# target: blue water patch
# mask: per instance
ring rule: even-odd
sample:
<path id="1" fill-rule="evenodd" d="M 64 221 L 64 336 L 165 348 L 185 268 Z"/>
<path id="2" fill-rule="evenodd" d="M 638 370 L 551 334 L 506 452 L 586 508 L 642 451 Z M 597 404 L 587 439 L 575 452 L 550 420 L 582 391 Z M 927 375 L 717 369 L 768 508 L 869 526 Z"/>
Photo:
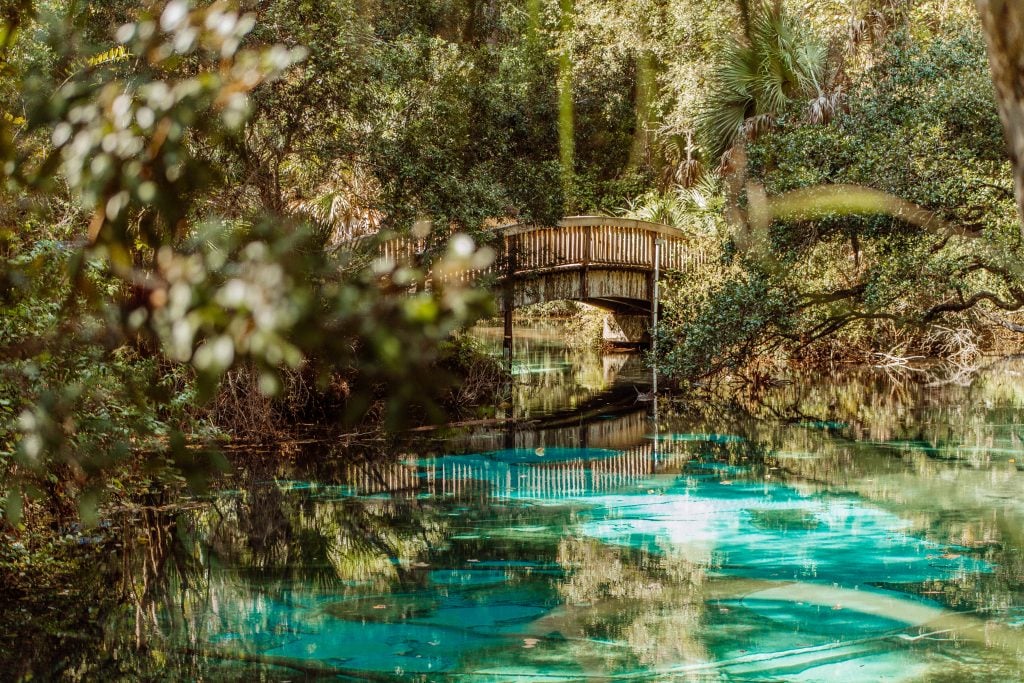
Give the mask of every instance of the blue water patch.
<path id="1" fill-rule="evenodd" d="M 710 472 L 735 476 L 749 472 L 751 468 L 744 466 L 740 466 L 714 461 L 692 460 L 687 462 L 684 469 L 688 472 L 698 472 L 703 473 Z"/>
<path id="2" fill-rule="evenodd" d="M 233 632 L 229 631 L 212 635 L 209 639 L 210 643 L 217 646 L 240 648 L 259 651 L 282 646 L 295 640 L 297 636 L 293 634 L 264 631 L 265 632 Z"/>
<path id="3" fill-rule="evenodd" d="M 212 645 L 260 652 L 271 657 L 301 660 L 318 660 L 345 669 L 418 673 L 451 671 L 467 653 L 506 645 L 510 636 L 544 615 L 555 605 L 544 583 L 535 582 L 529 586 L 509 586 L 480 593 L 480 587 L 501 582 L 478 580 L 485 577 L 505 580 L 504 571 L 468 572 L 479 576 L 467 582 L 452 580 L 466 572 L 451 570 L 430 573 L 448 588 L 466 589 L 447 592 L 424 590 L 413 593 L 366 595 L 340 599 L 334 595 L 305 593 L 276 601 L 257 594 L 221 607 L 217 616 L 222 629 L 207 638 Z"/>
<path id="4" fill-rule="evenodd" d="M 505 571 L 482 569 L 447 569 L 431 571 L 429 575 L 430 582 L 435 585 L 464 587 L 471 586 L 487 586 L 505 583 L 508 576 Z"/>
<path id="5" fill-rule="evenodd" d="M 849 423 L 837 421 L 819 420 L 810 420 L 797 423 L 797 426 L 805 428 L 829 431 L 841 430 L 850 427 Z"/>
<path id="6" fill-rule="evenodd" d="M 506 676 L 587 677 L 596 666 L 606 673 L 642 670 L 632 648 L 658 635 L 656 625 L 630 615 L 647 599 L 645 618 L 693 609 L 703 616 L 660 635 L 664 644 L 700 637 L 707 649 L 672 653 L 672 665 L 699 667 L 703 661 L 729 657 L 717 673 L 781 680 L 798 675 L 830 675 L 847 659 L 873 658 L 877 672 L 903 659 L 888 655 L 881 641 L 838 643 L 842 638 L 879 638 L 923 622 L 900 619 L 899 608 L 942 611 L 896 592 L 872 592 L 871 584 L 916 584 L 993 570 L 985 561 L 913 535 L 910 522 L 852 496 L 806 492 L 776 481 L 752 477 L 751 469 L 705 458 L 685 458 L 674 471 L 661 471 L 630 453 L 625 475 L 609 467 L 609 459 L 628 454 L 606 449 L 511 449 L 415 461 L 421 481 L 475 481 L 482 485 L 417 500 L 418 511 L 428 510 L 405 542 L 413 549 L 402 555 L 398 541 L 381 536 L 386 572 L 373 586 L 327 581 L 322 587 L 249 593 L 218 613 L 208 642 L 219 647 L 243 646 L 274 658 L 322 661 L 347 670 L 444 677 L 456 671 L 472 680 L 511 680 Z M 683 441 L 736 442 L 726 435 L 679 435 Z M 856 594 L 865 600 L 831 605 L 820 596 Z M 751 658 L 748 651 L 780 653 L 774 660 Z M 708 583 L 722 591 L 707 599 L 698 587 Z M 600 619 L 585 612 L 605 602 Z M 800 597 L 816 585 L 817 601 Z M 320 488 L 315 504 L 329 506 Z M 344 498 L 345 487 L 332 487 L 330 492 Z"/>
<path id="7" fill-rule="evenodd" d="M 862 635 L 875 634 L 902 630 L 906 625 L 899 620 L 834 606 L 812 604 L 783 600 L 742 599 L 740 600 L 724 600 L 717 603 L 719 607 L 725 606 L 732 609 L 746 609 L 774 623 L 777 628 L 793 634 L 818 634 L 833 637 L 856 633 Z"/>
<path id="8" fill-rule="evenodd" d="M 403 671 L 419 673 L 451 671 L 465 651 L 487 645 L 489 638 L 466 631 L 456 631 L 417 624 L 384 624 L 335 621 L 326 625 L 320 632 L 303 636 L 286 645 L 268 650 L 264 654 L 277 657 L 330 661 L 346 668 L 369 671 Z"/>
<path id="9" fill-rule="evenodd" d="M 522 560 L 487 560 L 476 563 L 476 567 L 496 567 L 526 569 L 536 569 L 534 568 L 545 569 L 558 568 L 558 564 L 554 565 L 546 563 Z"/>
<path id="10" fill-rule="evenodd" d="M 707 563 L 713 559 L 725 573 L 760 579 L 839 582 L 851 586 L 869 582 L 912 582 L 953 577 L 964 572 L 992 571 L 986 561 L 970 556 L 951 557 L 947 547 L 907 534 L 908 523 L 896 516 L 852 499 L 802 495 L 789 487 L 759 482 L 728 484 L 705 480 L 693 486 L 680 485 L 656 494 L 611 495 L 590 497 L 589 520 L 579 525 L 579 533 L 612 544 L 628 546 L 641 542 L 646 546 L 651 542 Z M 772 527 L 773 517 L 781 522 Z"/>

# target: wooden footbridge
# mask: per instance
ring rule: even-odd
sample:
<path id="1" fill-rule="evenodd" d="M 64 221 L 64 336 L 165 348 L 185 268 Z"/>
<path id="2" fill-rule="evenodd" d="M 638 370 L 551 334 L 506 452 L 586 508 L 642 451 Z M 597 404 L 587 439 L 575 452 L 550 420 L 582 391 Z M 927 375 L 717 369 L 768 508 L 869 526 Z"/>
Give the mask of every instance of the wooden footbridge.
<path id="1" fill-rule="evenodd" d="M 563 219 L 555 226 L 512 224 L 493 229 L 487 237 L 498 256 L 487 268 L 433 275 L 442 281 L 479 282 L 500 292 L 506 328 L 506 348 L 510 348 L 512 312 L 521 306 L 559 300 L 577 301 L 601 307 L 617 314 L 646 316 L 656 310 L 658 277 L 667 271 L 685 271 L 704 261 L 704 255 L 679 228 L 639 220 L 596 216 L 574 216 Z M 382 244 L 382 255 L 395 263 L 410 262 L 421 264 L 428 247 L 426 240 L 402 237 Z"/>

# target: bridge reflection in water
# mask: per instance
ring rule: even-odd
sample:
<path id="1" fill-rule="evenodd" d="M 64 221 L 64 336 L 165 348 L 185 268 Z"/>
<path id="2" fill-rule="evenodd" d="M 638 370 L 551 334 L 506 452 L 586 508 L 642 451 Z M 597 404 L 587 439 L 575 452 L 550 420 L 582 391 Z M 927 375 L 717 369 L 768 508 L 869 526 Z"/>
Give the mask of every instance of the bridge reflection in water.
<path id="1" fill-rule="evenodd" d="M 564 321 L 559 320 L 534 320 L 515 328 L 515 340 L 511 370 L 513 377 L 509 406 L 499 408 L 498 416 L 520 419 L 548 419 L 557 414 L 579 422 L 578 412 L 589 414 L 620 404 L 633 408 L 640 407 L 635 402 L 638 390 L 645 390 L 650 381 L 650 371 L 644 366 L 643 359 L 636 353 L 600 352 L 592 348 L 571 349 L 566 346 Z M 497 355 L 502 352 L 502 327 L 474 327 L 472 334 L 486 343 L 490 351 Z M 509 443 L 501 443 L 488 448 L 514 447 Z"/>
<path id="2" fill-rule="evenodd" d="M 518 430 L 508 433 L 492 432 L 471 436 L 464 442 L 469 454 L 403 460 L 398 462 L 353 464 L 349 467 L 346 478 L 355 495 L 409 492 L 449 495 L 479 499 L 498 498 L 555 499 L 619 490 L 634 490 L 655 474 L 678 472 L 697 453 L 694 442 L 661 441 L 655 437 L 648 406 L 615 416 L 604 416 L 586 423 L 531 430 Z"/>

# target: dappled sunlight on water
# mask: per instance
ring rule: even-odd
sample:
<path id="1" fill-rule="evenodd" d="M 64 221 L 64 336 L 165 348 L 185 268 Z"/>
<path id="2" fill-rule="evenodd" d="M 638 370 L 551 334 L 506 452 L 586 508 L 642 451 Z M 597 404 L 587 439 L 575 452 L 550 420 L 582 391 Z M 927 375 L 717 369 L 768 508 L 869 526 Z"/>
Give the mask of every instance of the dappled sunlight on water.
<path id="1" fill-rule="evenodd" d="M 318 467 L 280 463 L 238 478 L 237 487 L 175 516 L 174 558 L 145 580 L 164 588 L 121 627 L 188 659 L 190 670 L 226 676 L 257 667 L 268 677 L 285 679 L 296 672 L 378 679 L 497 681 L 536 680 L 1020 680 L 1024 674 L 1024 535 L 1022 409 L 1008 375 L 986 376 L 970 388 L 889 387 L 876 378 L 850 376 L 827 385 L 792 383 L 759 403 L 662 402 L 656 424 L 649 404 L 626 405 L 606 414 L 512 430 L 481 430 L 441 442 L 407 443 L 361 459 L 319 443 L 307 455 Z M 1002 364 L 989 372 L 1012 373 L 1014 366 Z"/>

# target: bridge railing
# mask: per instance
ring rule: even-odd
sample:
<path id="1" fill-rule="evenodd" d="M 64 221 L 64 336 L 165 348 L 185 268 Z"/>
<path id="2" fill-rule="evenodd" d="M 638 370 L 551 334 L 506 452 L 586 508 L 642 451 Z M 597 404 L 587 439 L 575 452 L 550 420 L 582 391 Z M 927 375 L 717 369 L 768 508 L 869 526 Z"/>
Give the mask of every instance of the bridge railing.
<path id="1" fill-rule="evenodd" d="M 514 258 L 513 274 L 570 266 L 596 266 L 619 267 L 653 270 L 656 240 L 662 240 L 659 266 L 661 270 L 685 270 L 703 261 L 703 254 L 682 231 L 664 226 L 632 220 L 598 217 L 572 217 L 563 221 L 556 227 L 542 227 L 531 225 L 515 225 L 501 229 L 507 253 Z"/>
<path id="2" fill-rule="evenodd" d="M 704 254 L 681 230 L 664 225 L 631 219 L 594 216 L 577 216 L 564 219 L 556 226 L 540 226 L 533 224 L 514 224 L 492 229 L 493 241 L 491 245 L 498 252 L 494 263 L 485 268 L 445 274 L 441 279 L 467 282 L 487 276 L 504 277 L 571 267 L 598 267 L 643 270 L 654 270 L 655 242 L 661 240 L 659 267 L 662 271 L 685 271 L 704 261 Z M 422 254 L 429 248 L 426 240 L 409 237 L 402 237 L 383 242 L 379 248 L 380 255 L 396 263 L 427 265 L 422 262 Z"/>

